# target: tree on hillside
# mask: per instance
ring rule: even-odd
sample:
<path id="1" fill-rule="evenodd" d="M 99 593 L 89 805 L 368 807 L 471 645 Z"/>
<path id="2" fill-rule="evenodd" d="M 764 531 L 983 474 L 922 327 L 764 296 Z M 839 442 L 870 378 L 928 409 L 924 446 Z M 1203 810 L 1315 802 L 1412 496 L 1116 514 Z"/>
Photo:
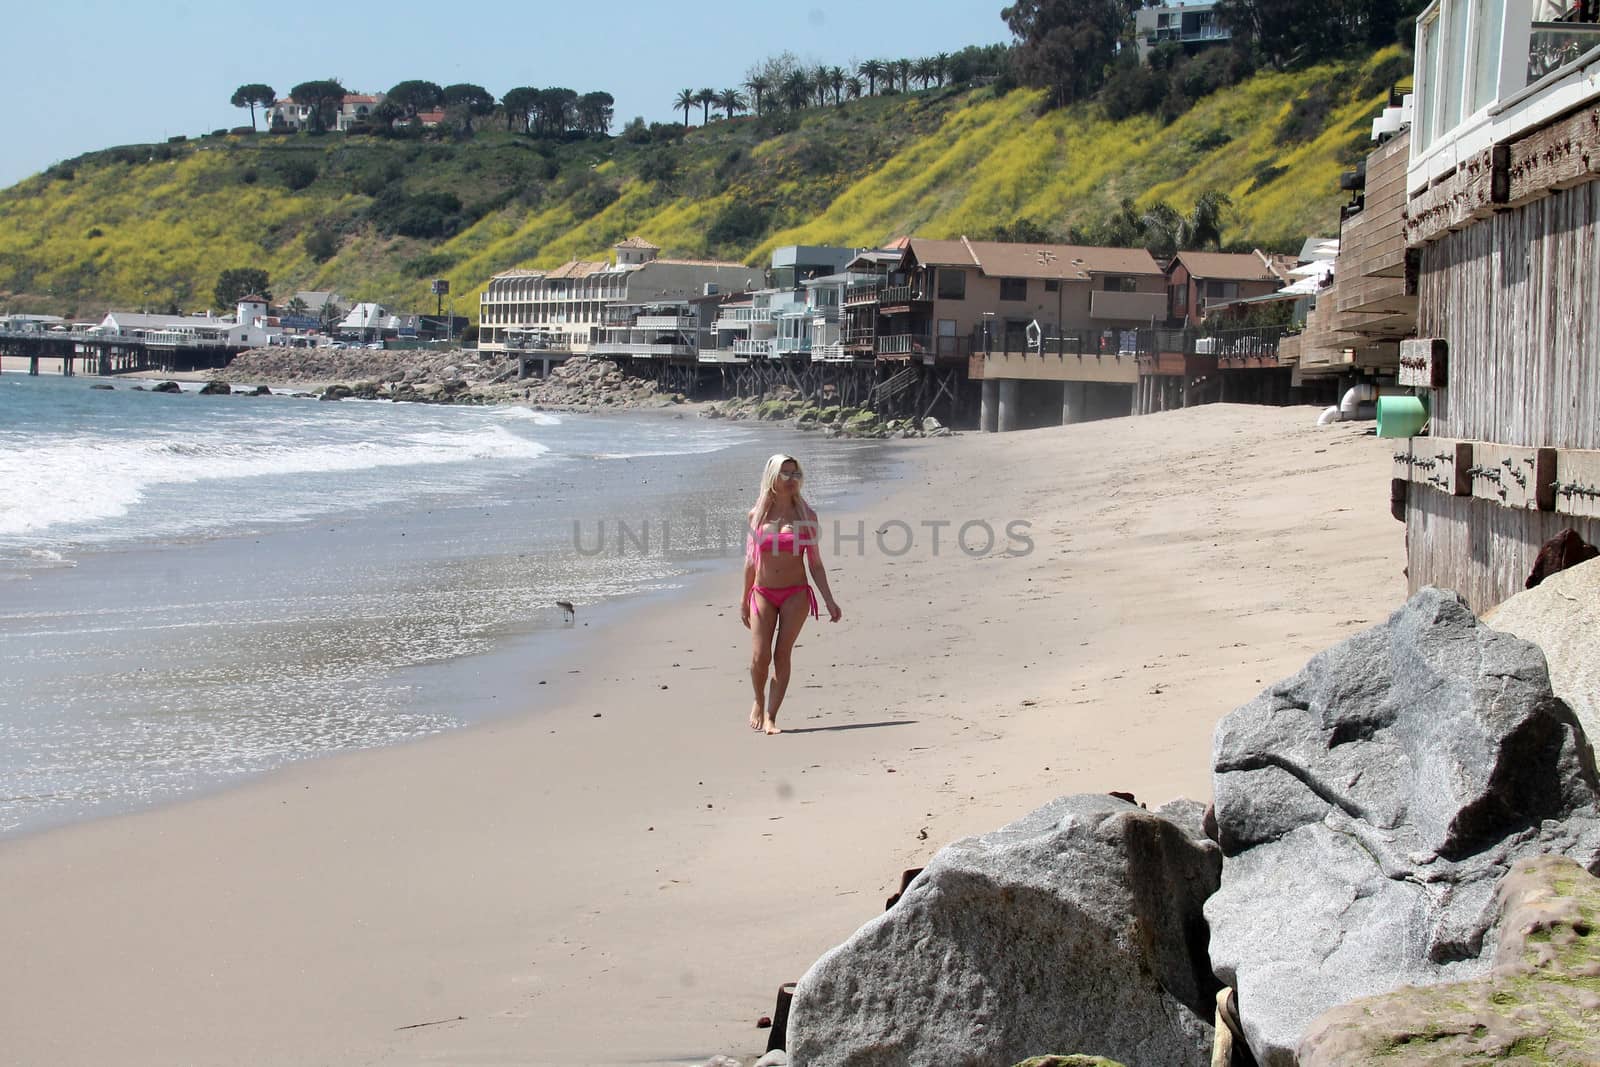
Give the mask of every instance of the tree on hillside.
<path id="1" fill-rule="evenodd" d="M 396 104 L 386 98 L 375 106 L 369 114 L 369 121 L 377 123 L 386 131 L 392 131 L 394 123 L 405 117 L 404 110 Z"/>
<path id="2" fill-rule="evenodd" d="M 253 83 L 240 86 L 233 94 L 230 101 L 233 106 L 241 108 L 249 107 L 251 112 L 252 130 L 256 129 L 256 116 L 255 109 L 258 105 L 264 108 L 270 106 L 276 99 L 274 91 L 269 85 Z"/>
<path id="3" fill-rule="evenodd" d="M 301 83 L 290 90 L 290 98 L 298 105 L 308 108 L 313 132 L 325 132 L 347 92 L 337 79 L 323 79 Z"/>
<path id="4" fill-rule="evenodd" d="M 769 78 L 761 74 L 753 74 L 746 80 L 745 85 L 752 93 L 755 113 L 759 116 L 763 112 L 762 101 L 772 91 L 773 83 Z"/>
<path id="5" fill-rule="evenodd" d="M 575 90 L 563 87 L 550 87 L 540 91 L 537 113 L 539 118 L 539 132 L 546 136 L 560 136 L 573 127 L 575 121 L 578 96 Z"/>
<path id="6" fill-rule="evenodd" d="M 780 88 L 781 97 L 786 105 L 792 110 L 798 110 L 805 107 L 810 97 L 811 89 L 809 81 L 804 71 L 797 69 L 790 72 L 785 78 Z"/>
<path id="7" fill-rule="evenodd" d="M 835 106 L 841 104 L 843 91 L 848 78 L 844 69 L 835 65 L 827 70 L 827 83 L 833 94 Z"/>
<path id="8" fill-rule="evenodd" d="M 1398 39 L 1400 26 L 1408 22 L 1426 5 L 1420 0 L 1335 0 L 1331 3 L 1310 6 L 1290 0 L 1223 0 L 1217 4 L 1218 19 L 1233 30 L 1235 39 L 1253 42 L 1261 57 L 1278 69 L 1329 58 L 1353 46 L 1381 47 Z"/>
<path id="9" fill-rule="evenodd" d="M 389 90 L 386 99 L 394 103 L 403 110 L 407 119 L 414 120 L 419 112 L 433 110 L 442 106 L 444 102 L 444 90 L 434 82 L 422 80 L 407 80 L 397 84 Z"/>
<path id="10" fill-rule="evenodd" d="M 289 300 L 285 307 L 285 312 L 290 316 L 299 317 L 303 317 L 309 309 L 305 301 L 297 295 Z"/>
<path id="11" fill-rule="evenodd" d="M 214 289 L 215 306 L 222 310 L 234 308 L 242 296 L 257 295 L 270 303 L 272 295 L 269 288 L 269 277 L 267 271 L 257 268 L 231 268 L 220 273 Z"/>
<path id="12" fill-rule="evenodd" d="M 695 93 L 695 103 L 701 106 L 703 110 L 702 125 L 709 124 L 709 108 L 716 102 L 717 96 L 716 91 L 708 88 L 702 88 Z"/>
<path id="13" fill-rule="evenodd" d="M 736 88 L 728 88 L 717 94 L 716 105 L 722 109 L 725 117 L 730 119 L 748 106 L 745 98 Z"/>
<path id="14" fill-rule="evenodd" d="M 944 85 L 950 70 L 951 56 L 947 53 L 940 53 L 932 58 L 932 68 L 939 87 Z"/>
<path id="15" fill-rule="evenodd" d="M 857 69 L 859 74 L 867 79 L 868 95 L 876 95 L 877 89 L 877 80 L 886 76 L 885 65 L 881 60 L 869 59 L 861 63 Z"/>
<path id="16" fill-rule="evenodd" d="M 894 75 L 898 79 L 900 92 L 904 93 L 909 92 L 909 82 L 913 66 L 912 60 L 905 58 L 894 60 L 892 66 Z"/>
<path id="17" fill-rule="evenodd" d="M 696 92 L 692 89 L 682 89 L 674 100 L 673 110 L 683 110 L 685 117 L 684 123 L 687 127 L 690 122 L 690 111 L 697 102 Z"/>
<path id="18" fill-rule="evenodd" d="M 467 130 L 471 131 L 473 118 L 491 114 L 494 106 L 494 97 L 481 86 L 468 83 L 459 83 L 445 87 L 442 91 L 442 98 L 446 107 L 459 109 L 464 117 Z"/>
<path id="19" fill-rule="evenodd" d="M 596 91 L 583 94 L 578 100 L 576 106 L 577 125 L 584 133 L 601 136 L 607 135 L 614 118 L 614 97 L 607 92 Z"/>
<path id="20" fill-rule="evenodd" d="M 1000 12 L 1016 38 L 1015 56 L 1019 72 L 1027 84 L 1048 89 L 1050 106 L 1059 107 L 1087 97 L 1100 87 L 1127 18 L 1127 8 L 1118 0 L 1019 0 Z"/>
<path id="21" fill-rule="evenodd" d="M 528 87 L 520 87 L 508 90 L 502 99 L 501 104 L 506 120 L 508 129 L 517 129 L 521 132 L 527 132 L 531 117 L 538 104 L 538 90 Z"/>

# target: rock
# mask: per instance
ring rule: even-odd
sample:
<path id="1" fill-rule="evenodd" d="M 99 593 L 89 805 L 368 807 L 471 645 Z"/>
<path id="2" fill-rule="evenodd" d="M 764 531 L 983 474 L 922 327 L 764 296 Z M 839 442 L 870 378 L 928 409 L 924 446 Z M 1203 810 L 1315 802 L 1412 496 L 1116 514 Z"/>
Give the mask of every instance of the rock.
<path id="1" fill-rule="evenodd" d="M 1315 1019 L 1299 1049 L 1300 1067 L 1359 1067 L 1378 1062 L 1396 1067 L 1441 1067 L 1512 1060 L 1519 1063 L 1600 1064 L 1600 972 L 1600 881 L 1566 858 L 1545 856 L 1518 861 L 1499 886 L 1499 936 L 1491 974 L 1472 981 L 1403 989 L 1337 1007 Z"/>
<path id="2" fill-rule="evenodd" d="M 944 428 L 942 423 L 937 418 L 930 416 L 926 416 L 921 420 L 920 427 L 924 433 L 932 433 Z"/>
<path id="3" fill-rule="evenodd" d="M 341 384 L 334 384 L 326 387 L 320 395 L 320 399 L 324 401 L 333 401 L 342 400 L 352 395 L 352 390 L 348 386 Z"/>
<path id="4" fill-rule="evenodd" d="M 454 365 L 450 365 L 443 368 L 439 371 L 439 377 L 445 381 L 449 381 L 460 377 L 460 371 L 458 367 Z"/>
<path id="5" fill-rule="evenodd" d="M 742 1067 L 741 1061 L 733 1057 L 722 1055 L 716 1055 L 706 1061 L 703 1067 Z"/>
<path id="6" fill-rule="evenodd" d="M 269 396 L 273 395 L 270 388 L 265 385 L 257 385 L 247 394 L 252 397 Z"/>
<path id="7" fill-rule="evenodd" d="M 781 1049 L 776 1049 L 768 1052 L 755 1061 L 752 1067 L 787 1067 L 789 1060 L 787 1052 Z"/>
<path id="8" fill-rule="evenodd" d="M 183 390 L 176 381 L 164 381 L 152 387 L 150 392 L 161 393 L 179 393 Z"/>
<path id="9" fill-rule="evenodd" d="M 1217 885 L 1222 856 L 1214 843 L 1196 842 L 1173 822 L 1113 797 L 1090 795 L 1061 798 L 1000 830 L 942 848 L 894 906 L 819 960 L 798 983 L 792 1003 L 787 1044 L 793 1061 L 813 1067 L 907 1064 L 976 1065 L 1011 1063 L 1048 1049 L 1075 1048 L 1147 1067 L 1209 1064 L 1215 986 L 1206 957 L 1202 903 Z"/>
<path id="10" fill-rule="evenodd" d="M 1591 745 L 1600 737 L 1600 560 L 1593 560 L 1548 576 L 1538 587 L 1515 595 L 1485 614 L 1483 621 L 1494 628 L 1539 645 L 1545 656 L 1553 690 L 1573 709 Z"/>
<path id="11" fill-rule="evenodd" d="M 379 398 L 379 387 L 377 383 L 370 381 L 361 381 L 354 384 L 351 388 L 351 396 L 357 399 L 368 400 L 374 400 Z"/>
<path id="12" fill-rule="evenodd" d="M 114 391 L 115 386 L 105 383 L 96 383 L 90 386 L 91 390 Z"/>
<path id="13" fill-rule="evenodd" d="M 220 381 L 209 381 L 198 390 L 199 395 L 207 396 L 212 395 L 231 395 L 232 389 L 228 383 Z"/>
<path id="14" fill-rule="evenodd" d="M 1211 928 L 1211 959 L 1219 978 L 1236 989 L 1246 1038 L 1261 1067 L 1289 1066 L 1306 1028 L 1317 1015 L 1338 1004 L 1410 984 L 1425 985 L 1475 977 L 1487 970 L 1495 884 L 1518 857 L 1564 853 L 1590 869 L 1600 866 L 1596 778 L 1573 713 L 1552 694 L 1538 648 L 1479 624 L 1457 595 L 1431 588 L 1420 591 L 1386 622 L 1313 657 L 1299 673 L 1272 686 L 1219 723 L 1213 743 L 1215 821 L 1226 859 L 1220 891 L 1204 906 Z"/>
<path id="15" fill-rule="evenodd" d="M 1068 1055 L 1050 1055 L 1031 1058 L 1015 1065 L 1015 1067 L 1123 1067 L 1123 1065 L 1111 1060 L 1096 1056 Z"/>
<path id="16" fill-rule="evenodd" d="M 131 387 L 131 391 L 146 391 L 145 387 L 141 385 L 135 385 Z"/>

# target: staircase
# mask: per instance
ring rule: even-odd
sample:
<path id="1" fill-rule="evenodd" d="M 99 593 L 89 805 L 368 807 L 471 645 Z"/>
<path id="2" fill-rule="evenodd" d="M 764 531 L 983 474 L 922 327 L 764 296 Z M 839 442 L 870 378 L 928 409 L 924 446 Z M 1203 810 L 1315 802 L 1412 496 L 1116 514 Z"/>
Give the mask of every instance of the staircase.
<path id="1" fill-rule="evenodd" d="M 918 369 L 914 367 L 907 367 L 885 380 L 874 385 L 869 393 L 868 406 L 875 409 L 883 402 L 893 398 L 912 386 L 918 378 Z"/>

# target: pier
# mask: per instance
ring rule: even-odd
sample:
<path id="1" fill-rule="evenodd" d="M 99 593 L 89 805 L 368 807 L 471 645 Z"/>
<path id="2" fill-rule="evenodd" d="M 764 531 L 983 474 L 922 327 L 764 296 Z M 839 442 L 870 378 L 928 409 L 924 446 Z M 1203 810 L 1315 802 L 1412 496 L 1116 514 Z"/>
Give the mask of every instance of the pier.
<path id="1" fill-rule="evenodd" d="M 37 376 L 41 359 L 60 359 L 63 376 L 73 376 L 81 372 L 103 376 L 124 372 L 147 371 L 180 372 L 224 367 L 245 346 L 227 346 L 170 331 L 129 336 L 98 330 L 0 330 L 0 355 L 28 359 L 28 374 Z"/>

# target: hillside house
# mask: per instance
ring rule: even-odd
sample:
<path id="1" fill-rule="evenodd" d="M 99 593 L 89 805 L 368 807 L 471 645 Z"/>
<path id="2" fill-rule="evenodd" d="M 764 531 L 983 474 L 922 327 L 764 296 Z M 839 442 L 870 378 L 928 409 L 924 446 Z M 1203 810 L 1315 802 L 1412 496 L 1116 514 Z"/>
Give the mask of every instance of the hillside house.
<path id="1" fill-rule="evenodd" d="M 1219 19 L 1214 2 L 1196 2 L 1185 4 L 1169 4 L 1152 7 L 1142 7 L 1135 12 L 1135 35 L 1140 62 L 1147 64 L 1151 50 L 1162 44 L 1181 46 L 1186 53 L 1215 45 L 1230 43 L 1232 36 L 1231 29 Z"/>

